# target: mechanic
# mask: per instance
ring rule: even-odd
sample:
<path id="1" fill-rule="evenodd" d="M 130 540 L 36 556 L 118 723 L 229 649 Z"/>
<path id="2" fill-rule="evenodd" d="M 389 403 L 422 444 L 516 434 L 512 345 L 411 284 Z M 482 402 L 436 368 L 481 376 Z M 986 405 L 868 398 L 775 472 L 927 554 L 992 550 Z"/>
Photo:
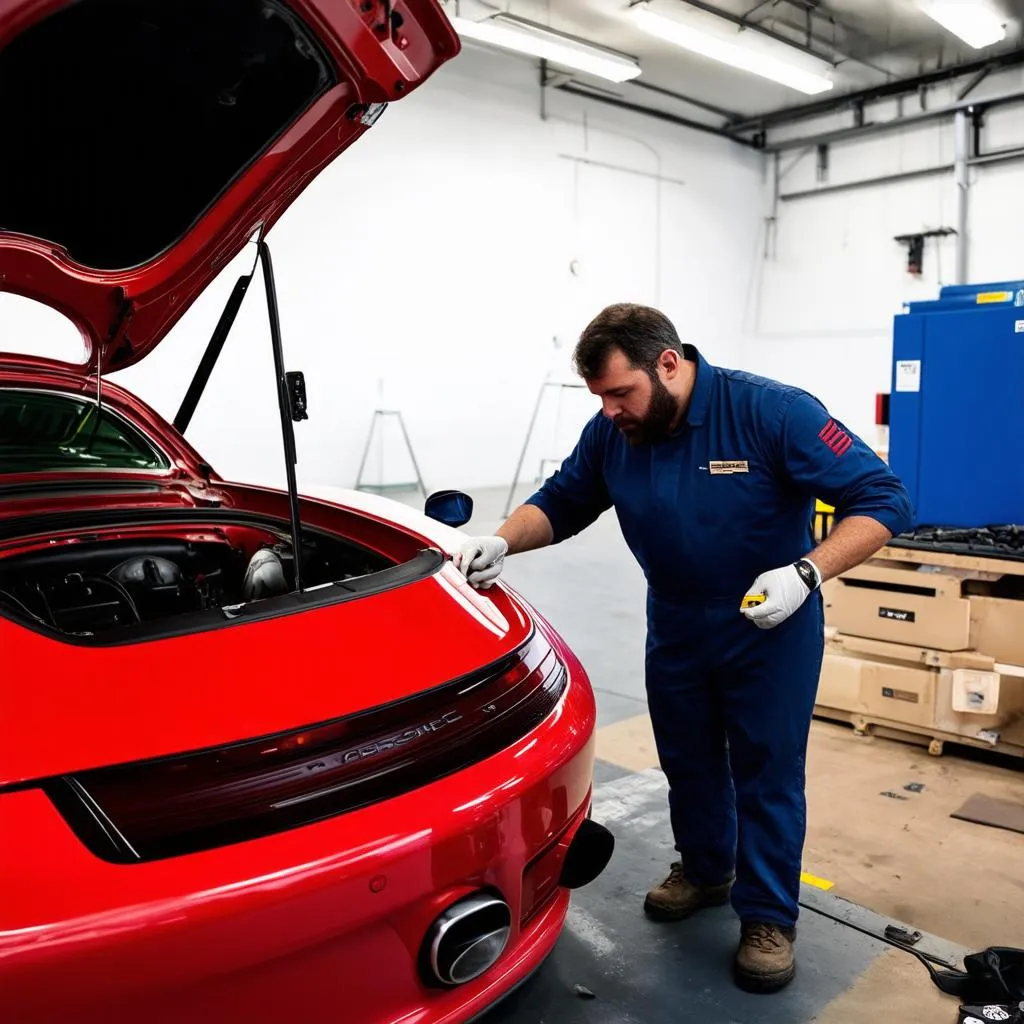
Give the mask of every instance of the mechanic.
<path id="1" fill-rule="evenodd" d="M 690 344 L 682 344 L 673 325 L 659 310 L 632 304 L 610 305 L 584 331 L 573 354 L 577 371 L 603 407 L 585 426 L 574 450 L 542 487 L 510 516 L 494 536 L 473 538 L 455 553 L 454 561 L 473 586 L 487 588 L 501 574 L 504 556 L 566 541 L 614 507 L 626 542 L 645 573 L 647 584 L 646 690 L 660 762 L 668 781 L 671 825 L 679 858 L 645 900 L 645 913 L 657 920 L 675 920 L 730 900 L 742 923 L 733 974 L 741 988 L 774 992 L 792 980 L 805 819 L 805 758 L 823 651 L 822 582 L 857 565 L 913 523 L 909 496 L 886 464 L 807 392 L 765 378 L 712 366 Z M 812 526 L 815 497 L 835 506 L 835 525 L 827 539 L 815 547 Z M 761 602 L 745 608 L 747 595 L 762 595 Z"/>

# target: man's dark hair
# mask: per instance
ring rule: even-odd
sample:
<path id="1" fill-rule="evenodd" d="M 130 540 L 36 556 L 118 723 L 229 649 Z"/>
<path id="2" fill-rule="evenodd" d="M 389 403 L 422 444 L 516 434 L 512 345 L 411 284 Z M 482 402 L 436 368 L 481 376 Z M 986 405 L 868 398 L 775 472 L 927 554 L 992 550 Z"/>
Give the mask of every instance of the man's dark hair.
<path id="1" fill-rule="evenodd" d="M 585 380 L 592 380 L 602 375 L 609 357 L 616 348 L 621 349 L 634 369 L 642 369 L 655 379 L 657 373 L 657 360 L 666 349 L 673 349 L 682 355 L 684 350 L 674 325 L 662 312 L 650 307 L 629 303 L 621 303 L 606 307 L 584 330 L 575 348 L 573 359 L 577 373 Z"/>

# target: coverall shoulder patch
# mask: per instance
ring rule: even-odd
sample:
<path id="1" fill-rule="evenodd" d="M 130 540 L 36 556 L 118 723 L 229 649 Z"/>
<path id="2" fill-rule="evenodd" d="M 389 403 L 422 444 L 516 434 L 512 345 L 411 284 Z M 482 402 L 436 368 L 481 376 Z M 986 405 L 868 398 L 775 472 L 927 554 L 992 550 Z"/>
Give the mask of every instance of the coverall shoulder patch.
<path id="1" fill-rule="evenodd" d="M 847 432 L 839 427 L 833 419 L 829 420 L 820 432 L 818 436 L 837 457 L 843 455 L 853 444 L 853 439 Z"/>

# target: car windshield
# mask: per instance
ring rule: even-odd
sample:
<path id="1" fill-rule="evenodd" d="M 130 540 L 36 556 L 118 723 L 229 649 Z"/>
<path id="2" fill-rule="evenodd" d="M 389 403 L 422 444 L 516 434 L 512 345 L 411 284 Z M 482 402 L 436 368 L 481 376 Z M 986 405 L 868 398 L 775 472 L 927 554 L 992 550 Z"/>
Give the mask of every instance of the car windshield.
<path id="1" fill-rule="evenodd" d="M 81 397 L 51 392 L 0 388 L 0 473 L 53 472 L 102 469 L 109 470 L 161 470 L 170 468 L 168 461 L 143 435 L 111 410 L 97 406 L 96 402 Z"/>

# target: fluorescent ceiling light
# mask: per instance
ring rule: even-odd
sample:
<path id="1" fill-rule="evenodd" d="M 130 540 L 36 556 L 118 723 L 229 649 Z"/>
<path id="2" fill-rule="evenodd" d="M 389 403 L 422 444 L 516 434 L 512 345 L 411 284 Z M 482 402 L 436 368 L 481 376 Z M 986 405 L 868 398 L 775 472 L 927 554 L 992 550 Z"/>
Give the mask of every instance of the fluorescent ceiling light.
<path id="1" fill-rule="evenodd" d="M 618 52 L 588 43 L 552 29 L 507 14 L 497 14 L 481 21 L 474 21 L 458 17 L 449 18 L 460 37 L 545 60 L 560 67 L 583 72 L 618 83 L 640 76 L 641 68 L 636 60 Z"/>
<path id="2" fill-rule="evenodd" d="M 929 0 L 918 5 L 928 16 L 976 50 L 1001 42 L 1005 37 L 1006 33 L 1005 27 L 999 15 L 986 4 L 969 0 Z"/>
<path id="3" fill-rule="evenodd" d="M 779 83 L 809 95 L 814 95 L 831 90 L 835 84 L 826 72 L 831 69 L 827 63 L 808 56 L 781 43 L 770 46 L 774 41 L 745 30 L 741 30 L 720 18 L 687 8 L 682 17 L 663 15 L 642 4 L 633 8 L 633 14 L 639 27 L 651 35 L 706 57 Z"/>

